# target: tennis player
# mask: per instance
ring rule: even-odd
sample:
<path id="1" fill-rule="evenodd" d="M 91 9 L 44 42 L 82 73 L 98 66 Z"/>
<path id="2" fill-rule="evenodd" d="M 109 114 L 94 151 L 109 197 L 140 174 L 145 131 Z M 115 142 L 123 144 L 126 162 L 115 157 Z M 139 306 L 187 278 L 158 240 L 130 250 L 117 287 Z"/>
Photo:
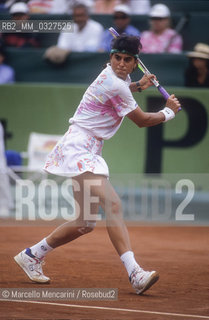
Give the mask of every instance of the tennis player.
<path id="1" fill-rule="evenodd" d="M 110 239 L 126 269 L 131 283 L 137 294 L 140 294 L 149 288 L 158 280 L 159 276 L 156 271 L 144 271 L 136 261 L 130 243 L 128 231 L 124 222 L 121 203 L 119 197 L 109 181 L 109 171 L 106 163 L 102 156 L 103 141 L 110 139 L 118 130 L 125 116 L 132 120 L 137 126 L 142 127 L 154 126 L 174 118 L 180 107 L 178 99 L 172 94 L 166 102 L 166 106 L 156 113 L 143 112 L 134 99 L 131 92 L 144 90 L 152 85 L 151 79 L 157 78 L 153 75 L 144 76 L 137 82 L 131 82 L 130 75 L 137 66 L 137 58 L 142 45 L 137 37 L 123 35 L 114 39 L 110 56 L 110 62 L 86 91 L 73 117 L 69 121 L 71 126 L 49 155 L 45 165 L 45 170 L 49 173 L 65 176 L 72 177 L 76 212 L 77 218 L 72 222 L 67 222 L 61 225 L 45 238 L 36 244 L 20 252 L 14 259 L 25 272 L 32 281 L 42 283 L 50 282 L 50 278 L 43 274 L 42 263 L 45 256 L 54 249 L 92 231 L 96 223 L 95 215 L 98 211 L 99 205 L 103 208 L 106 215 L 106 225 Z M 92 215 L 86 214 L 89 208 Z"/>

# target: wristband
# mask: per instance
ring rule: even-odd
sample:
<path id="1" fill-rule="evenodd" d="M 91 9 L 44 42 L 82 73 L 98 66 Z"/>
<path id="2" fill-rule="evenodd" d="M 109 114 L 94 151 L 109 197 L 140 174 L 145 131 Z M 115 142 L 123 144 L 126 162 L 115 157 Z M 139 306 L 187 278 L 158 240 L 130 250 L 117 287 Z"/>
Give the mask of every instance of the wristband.
<path id="1" fill-rule="evenodd" d="M 165 118 L 166 119 L 162 122 L 166 122 L 174 118 L 175 116 L 175 114 L 173 110 L 168 107 L 166 107 L 163 109 L 159 111 L 162 112 L 164 114 Z"/>
<path id="2" fill-rule="evenodd" d="M 136 85 L 138 92 L 141 92 L 142 91 L 139 81 L 138 82 L 137 80 Z"/>

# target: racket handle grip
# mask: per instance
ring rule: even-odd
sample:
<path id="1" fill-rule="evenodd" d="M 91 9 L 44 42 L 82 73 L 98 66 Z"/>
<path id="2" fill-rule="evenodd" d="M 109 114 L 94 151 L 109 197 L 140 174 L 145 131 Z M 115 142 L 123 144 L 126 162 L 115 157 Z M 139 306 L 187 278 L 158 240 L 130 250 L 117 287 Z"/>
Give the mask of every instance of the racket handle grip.
<path id="1" fill-rule="evenodd" d="M 166 88 L 163 88 L 160 84 L 157 88 L 162 95 L 165 99 L 166 101 L 170 96 L 170 94 L 164 89 Z"/>
<path id="2" fill-rule="evenodd" d="M 162 94 L 166 101 L 170 96 L 170 94 L 164 89 L 166 88 L 163 88 L 160 84 L 157 88 L 161 94 Z M 181 111 L 181 107 L 180 106 L 178 111 Z"/>

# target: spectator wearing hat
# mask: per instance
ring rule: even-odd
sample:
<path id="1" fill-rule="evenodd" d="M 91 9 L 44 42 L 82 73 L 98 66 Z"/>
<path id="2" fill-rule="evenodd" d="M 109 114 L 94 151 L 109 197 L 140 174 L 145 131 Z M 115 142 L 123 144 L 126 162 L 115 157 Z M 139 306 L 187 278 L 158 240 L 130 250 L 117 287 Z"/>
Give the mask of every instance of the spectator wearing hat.
<path id="1" fill-rule="evenodd" d="M 157 4 L 151 7 L 149 16 L 150 30 L 142 32 L 141 37 L 141 42 L 143 47 L 141 52 L 148 53 L 181 53 L 183 44 L 182 38 L 176 31 L 170 28 L 170 16 L 171 16 L 169 8 L 163 4 Z"/>
<path id="2" fill-rule="evenodd" d="M 15 32 L 11 33 L 2 33 L 2 37 L 5 46 L 10 47 L 22 48 L 25 47 L 39 47 L 39 43 L 37 34 L 33 33 L 24 33 L 22 32 L 18 33 Z M 20 21 L 25 21 L 29 20 L 29 10 L 27 4 L 23 2 L 17 2 L 11 6 L 10 11 L 11 18 L 17 22 Z"/>
<path id="3" fill-rule="evenodd" d="M 14 83 L 15 79 L 15 73 L 13 69 L 13 68 L 8 65 L 4 63 L 6 56 L 6 54 L 4 49 L 1 45 L 0 48 L 0 85 L 5 84 L 10 84 Z"/>
<path id="4" fill-rule="evenodd" d="M 126 5 L 117 5 L 114 9 L 113 19 L 115 20 L 113 22 L 115 30 L 121 35 L 123 33 L 128 34 L 126 35 L 140 36 L 140 31 L 131 25 L 130 24 L 130 10 L 128 6 Z M 109 30 L 105 30 L 102 37 L 100 47 L 100 51 L 105 51 L 110 52 L 111 48 L 111 43 L 113 39 L 112 35 L 110 34 Z"/>
<path id="5" fill-rule="evenodd" d="M 185 72 L 185 86 L 190 87 L 197 87 L 208 88 L 209 86 L 209 45 L 202 43 L 197 43 L 194 48 L 194 51 L 186 53 L 189 59 L 189 65 Z"/>

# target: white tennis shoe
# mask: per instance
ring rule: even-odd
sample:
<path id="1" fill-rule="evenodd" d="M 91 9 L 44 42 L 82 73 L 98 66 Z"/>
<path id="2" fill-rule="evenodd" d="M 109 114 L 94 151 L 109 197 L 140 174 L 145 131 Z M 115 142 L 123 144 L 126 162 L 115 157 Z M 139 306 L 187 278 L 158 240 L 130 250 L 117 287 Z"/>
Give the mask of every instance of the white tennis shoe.
<path id="1" fill-rule="evenodd" d="M 155 271 L 150 271 L 152 272 L 146 271 L 145 271 L 141 268 L 138 266 L 136 266 L 132 272 L 129 278 L 130 281 L 133 287 L 136 291 L 136 293 L 140 295 L 141 294 L 150 288 L 159 278 L 159 276 L 157 272 Z"/>
<path id="2" fill-rule="evenodd" d="M 43 273 L 42 266 L 43 262 L 44 263 L 43 259 L 40 259 L 34 256 L 31 252 L 30 248 L 27 248 L 14 257 L 14 259 L 17 263 L 23 270 L 32 281 L 40 283 L 46 283 L 50 282 L 50 278 L 45 276 Z"/>

